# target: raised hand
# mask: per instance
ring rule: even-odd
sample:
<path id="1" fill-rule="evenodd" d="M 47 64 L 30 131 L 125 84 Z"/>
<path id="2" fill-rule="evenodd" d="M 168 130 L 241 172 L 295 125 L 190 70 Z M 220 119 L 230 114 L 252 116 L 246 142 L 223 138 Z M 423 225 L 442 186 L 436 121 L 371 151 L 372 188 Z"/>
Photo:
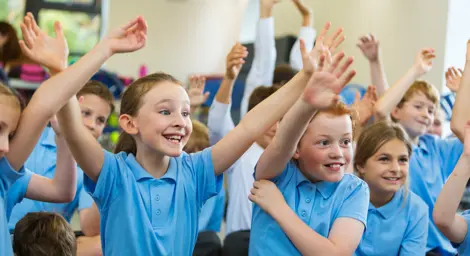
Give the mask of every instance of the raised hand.
<path id="1" fill-rule="evenodd" d="M 242 67 L 245 62 L 244 58 L 248 57 L 248 52 L 246 47 L 245 47 L 239 43 L 236 43 L 232 48 L 229 54 L 227 55 L 226 60 L 226 70 L 225 74 L 226 78 L 233 80 L 238 76 L 240 71 Z"/>
<path id="2" fill-rule="evenodd" d="M 331 24 L 330 22 L 327 22 L 322 30 L 316 39 L 315 46 L 309 54 L 305 48 L 305 44 L 302 39 L 300 41 L 301 55 L 302 53 L 303 69 L 305 73 L 311 74 L 317 70 L 320 56 L 324 54 L 327 65 L 331 64 L 332 60 L 331 54 L 335 52 L 339 45 L 343 42 L 345 38 L 343 34 L 343 29 L 339 28 L 333 35 L 325 39 L 326 36 L 330 28 Z"/>
<path id="3" fill-rule="evenodd" d="M 271 9 L 275 6 L 274 5 L 280 2 L 280 0 L 260 0 L 261 8 L 267 8 Z"/>
<path id="4" fill-rule="evenodd" d="M 110 32 L 102 42 L 106 44 L 110 51 L 110 54 L 128 52 L 132 52 L 140 49 L 144 47 L 146 43 L 147 35 L 147 24 L 143 17 L 139 16 L 132 20 L 125 25 Z"/>
<path id="5" fill-rule="evenodd" d="M 418 75 L 423 75 L 430 71 L 432 67 L 433 63 L 433 59 L 436 57 L 435 52 L 435 50 L 431 48 L 426 48 L 421 50 L 420 51 L 417 55 L 416 55 L 413 66 Z"/>
<path id="6" fill-rule="evenodd" d="M 376 90 L 376 86 L 370 85 L 367 89 L 367 90 L 362 99 L 360 97 L 360 93 L 356 92 L 355 98 L 355 102 L 353 103 L 353 107 L 357 112 L 359 116 L 359 122 L 362 126 L 363 125 L 371 118 L 374 113 L 375 102 L 376 103 L 378 99 L 378 98 Z"/>
<path id="7" fill-rule="evenodd" d="M 303 19 L 302 26 L 313 26 L 313 13 L 311 9 L 302 1 L 304 0 L 292 0 L 292 1 L 298 10 L 301 14 Z"/>
<path id="8" fill-rule="evenodd" d="M 459 68 L 458 70 L 454 67 L 450 67 L 445 74 L 446 80 L 446 85 L 449 89 L 451 92 L 455 93 L 458 91 L 462 77 L 463 77 L 463 70 Z"/>
<path id="9" fill-rule="evenodd" d="M 191 107 L 197 107 L 201 105 L 207 100 L 209 96 L 209 92 L 204 93 L 205 83 L 205 77 L 201 76 L 193 76 L 191 77 L 190 78 L 190 83 L 188 93 L 189 98 Z"/>
<path id="10" fill-rule="evenodd" d="M 252 192 L 248 196 L 249 200 L 255 203 L 266 212 L 272 216 L 273 212 L 274 211 L 280 210 L 278 209 L 287 205 L 284 197 L 281 192 L 273 182 L 266 180 L 261 180 L 253 182 L 253 187 L 250 192 Z"/>
<path id="11" fill-rule="evenodd" d="M 314 72 L 305 89 L 303 95 L 303 100 L 311 105 L 316 109 L 320 110 L 328 108 L 337 103 L 340 98 L 338 95 L 347 83 L 355 76 L 356 72 L 352 70 L 348 72 L 347 71 L 353 62 L 353 58 L 349 57 L 341 66 L 340 63 L 344 57 L 344 53 L 340 52 L 334 56 L 333 61 L 330 65 L 325 65 L 325 56 L 321 55 L 318 67 L 318 71 Z"/>
<path id="12" fill-rule="evenodd" d="M 24 18 L 23 23 L 20 24 L 24 40 L 19 41 L 20 46 L 25 56 L 37 63 L 45 66 L 53 72 L 59 72 L 67 67 L 67 60 L 69 52 L 68 46 L 64 36 L 60 22 L 54 22 L 55 33 L 56 37 L 51 37 L 39 28 L 32 14 L 28 13 Z"/>
<path id="13" fill-rule="evenodd" d="M 359 39 L 359 43 L 357 45 L 367 59 L 371 62 L 378 61 L 379 53 L 379 42 L 372 33 L 368 35 L 364 36 Z"/>
<path id="14" fill-rule="evenodd" d="M 466 123 L 465 127 L 464 132 L 465 130 L 464 137 L 464 150 L 463 154 L 468 157 L 469 155 L 470 157 L 470 120 Z"/>

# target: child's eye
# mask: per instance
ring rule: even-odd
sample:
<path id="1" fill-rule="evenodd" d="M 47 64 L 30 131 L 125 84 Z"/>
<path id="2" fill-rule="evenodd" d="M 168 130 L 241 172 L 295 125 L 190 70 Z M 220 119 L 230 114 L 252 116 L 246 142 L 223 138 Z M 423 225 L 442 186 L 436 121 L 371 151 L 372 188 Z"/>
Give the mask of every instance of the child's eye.
<path id="1" fill-rule="evenodd" d="M 159 112 L 160 114 L 165 115 L 170 115 L 170 112 L 167 110 L 163 110 Z"/>
<path id="2" fill-rule="evenodd" d="M 183 117 L 186 117 L 190 116 L 190 113 L 186 111 L 182 113 Z"/>
<path id="3" fill-rule="evenodd" d="M 326 146 L 329 145 L 329 141 L 327 140 L 322 140 L 317 143 L 322 146 Z"/>
<path id="4" fill-rule="evenodd" d="M 400 161 L 398 162 L 403 163 L 407 163 L 408 162 L 408 158 L 402 158 L 398 160 Z"/>
<path id="5" fill-rule="evenodd" d="M 103 124 L 107 121 L 103 118 L 98 118 L 98 121 L 96 121 L 100 124 Z"/>
<path id="6" fill-rule="evenodd" d="M 413 106 L 417 109 L 421 109 L 421 107 L 422 106 L 418 105 Z"/>
<path id="7" fill-rule="evenodd" d="M 90 112 L 88 111 L 82 111 L 82 115 L 85 116 L 89 116 L 90 114 Z"/>
<path id="8" fill-rule="evenodd" d="M 382 162 L 387 161 L 388 161 L 388 158 L 386 157 L 380 157 L 378 160 Z"/>
<path id="9" fill-rule="evenodd" d="M 346 146 L 350 145 L 351 141 L 350 139 L 344 139 L 342 143 L 342 144 Z"/>

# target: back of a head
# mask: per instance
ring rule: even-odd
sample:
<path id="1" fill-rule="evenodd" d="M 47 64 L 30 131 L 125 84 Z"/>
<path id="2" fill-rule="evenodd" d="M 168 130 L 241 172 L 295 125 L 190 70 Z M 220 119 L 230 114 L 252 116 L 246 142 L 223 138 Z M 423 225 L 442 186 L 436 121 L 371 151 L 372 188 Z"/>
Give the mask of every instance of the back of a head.
<path id="1" fill-rule="evenodd" d="M 293 78 L 297 72 L 289 65 L 287 64 L 281 64 L 276 67 L 274 71 L 273 84 L 276 85 L 282 86 Z"/>
<path id="2" fill-rule="evenodd" d="M 6 98 L 10 100 L 8 102 L 12 104 L 12 106 L 16 106 L 21 110 L 23 110 L 24 106 L 24 102 L 21 101 L 19 97 L 13 90 L 6 86 L 1 83 L 0 84 L 0 96 L 8 97 Z"/>
<path id="3" fill-rule="evenodd" d="M 2 62 L 4 66 L 5 65 L 11 60 L 15 60 L 20 58 L 22 53 L 21 50 L 20 46 L 18 42 L 18 37 L 16 31 L 9 23 L 5 22 L 0 22 L 0 34 L 7 37 L 7 40 L 0 51 L 0 62 Z"/>
<path id="4" fill-rule="evenodd" d="M 439 100 L 440 98 L 438 90 L 431 84 L 425 81 L 420 80 L 416 80 L 410 87 L 406 92 L 405 94 L 397 106 L 398 108 L 402 107 L 404 103 L 408 101 L 417 93 L 421 93 L 425 95 L 427 99 L 429 99 L 437 108 L 438 106 Z"/>
<path id="5" fill-rule="evenodd" d="M 13 239 L 13 249 L 16 256 L 52 256 L 72 256 L 76 255 L 76 239 L 73 230 L 64 218 L 58 214 L 46 212 L 33 212 L 27 214 L 16 224 Z"/>
<path id="6" fill-rule="evenodd" d="M 115 107 L 114 104 L 114 99 L 113 95 L 107 86 L 106 86 L 100 82 L 92 80 L 88 82 L 87 82 L 83 88 L 77 93 L 77 97 L 79 98 L 80 96 L 87 95 L 94 95 L 100 98 L 110 105 L 111 113 L 114 112 Z"/>
<path id="7" fill-rule="evenodd" d="M 142 105 L 142 100 L 145 95 L 152 89 L 156 86 L 163 82 L 171 82 L 177 84 L 182 85 L 182 83 L 171 75 L 164 73 L 154 73 L 141 78 L 140 78 L 132 83 L 125 91 L 122 96 L 120 110 L 120 115 L 126 114 L 132 116 L 136 116 L 138 111 Z M 113 152 L 118 153 L 123 151 L 128 154 L 131 153 L 136 155 L 137 151 L 136 144 L 132 136 L 124 132 L 122 132 L 119 138 L 116 146 Z"/>
<path id="8" fill-rule="evenodd" d="M 281 86 L 274 85 L 272 86 L 260 86 L 254 89 L 251 95 L 250 96 L 248 104 L 248 111 L 249 111 L 261 102 L 266 99 L 277 91 L 280 87 Z"/>
<path id="9" fill-rule="evenodd" d="M 411 156 L 412 149 L 412 145 L 409 139 L 407 134 L 399 124 L 392 123 L 385 121 L 379 121 L 369 126 L 362 131 L 357 142 L 356 147 L 354 158 L 354 165 L 356 170 L 358 166 L 365 166 L 367 160 L 371 157 L 386 143 L 394 139 L 397 139 L 401 141 L 406 145 L 409 155 Z"/>
<path id="10" fill-rule="evenodd" d="M 183 150 L 187 153 L 195 153 L 201 151 L 210 146 L 209 137 L 209 132 L 208 127 L 201 122 L 197 120 L 192 120 L 193 130 L 189 139 Z"/>

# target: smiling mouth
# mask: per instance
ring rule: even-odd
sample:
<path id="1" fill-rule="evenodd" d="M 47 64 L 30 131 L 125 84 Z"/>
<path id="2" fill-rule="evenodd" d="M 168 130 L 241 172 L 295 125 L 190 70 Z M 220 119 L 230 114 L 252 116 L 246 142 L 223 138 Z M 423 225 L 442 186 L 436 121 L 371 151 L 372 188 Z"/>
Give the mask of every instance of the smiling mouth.
<path id="1" fill-rule="evenodd" d="M 183 137 L 184 136 L 176 135 L 171 135 L 169 136 L 164 136 L 168 141 L 174 144 L 179 144 L 181 141 Z"/>
<path id="2" fill-rule="evenodd" d="M 384 177 L 385 180 L 395 182 L 401 180 L 401 178 L 395 177 Z"/>

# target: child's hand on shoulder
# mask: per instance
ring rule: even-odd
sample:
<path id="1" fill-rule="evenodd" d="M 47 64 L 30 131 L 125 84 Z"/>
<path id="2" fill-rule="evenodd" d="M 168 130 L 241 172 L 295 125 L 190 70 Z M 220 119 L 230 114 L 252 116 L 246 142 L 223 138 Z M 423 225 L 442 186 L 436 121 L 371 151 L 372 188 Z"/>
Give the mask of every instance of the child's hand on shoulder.
<path id="1" fill-rule="evenodd" d="M 433 64 L 433 60 L 436 56 L 435 54 L 435 50 L 431 48 L 427 48 L 420 50 L 420 51 L 416 56 L 414 61 L 413 68 L 417 74 L 417 75 L 421 76 L 425 74 L 431 70 Z"/>
<path id="2" fill-rule="evenodd" d="M 191 108 L 192 107 L 198 107 L 203 104 L 207 100 L 209 96 L 209 92 L 204 93 L 205 84 L 206 78 L 202 76 L 191 76 L 190 79 L 188 94 L 190 101 Z"/>
<path id="3" fill-rule="evenodd" d="M 250 201 L 255 203 L 266 212 L 271 215 L 278 210 L 283 207 L 288 206 L 281 192 L 273 182 L 266 180 L 261 180 L 259 181 L 255 181 L 248 197 Z"/>
<path id="4" fill-rule="evenodd" d="M 145 46 L 147 38 L 147 24 L 143 17 L 139 16 L 138 17 L 130 21 L 125 25 L 110 32 L 100 43 L 105 45 L 110 55 L 117 53 L 133 52 L 142 48 Z"/>
<path id="5" fill-rule="evenodd" d="M 458 89 L 459 89 L 461 80 L 463 76 L 463 70 L 459 68 L 458 70 L 454 67 L 449 67 L 445 74 L 446 80 L 446 85 L 449 90 L 454 93 L 457 93 Z"/>
<path id="6" fill-rule="evenodd" d="M 59 72 L 67 67 L 67 61 L 69 51 L 60 22 L 55 21 L 54 26 L 56 37 L 51 37 L 39 28 L 32 14 L 28 13 L 24 18 L 23 23 L 20 24 L 24 40 L 19 41 L 20 46 L 24 55 L 33 61 L 46 67 L 53 72 Z"/>
<path id="7" fill-rule="evenodd" d="M 232 48 L 229 54 L 227 55 L 226 60 L 226 68 L 225 77 L 229 79 L 233 80 L 237 78 L 240 72 L 242 67 L 245 62 L 244 58 L 248 57 L 248 52 L 246 47 L 237 42 Z"/>
<path id="8" fill-rule="evenodd" d="M 320 110 L 328 108 L 337 103 L 340 98 L 339 94 L 346 84 L 355 76 L 356 72 L 353 70 L 347 71 L 353 62 L 353 58 L 349 57 L 341 66 L 340 63 L 344 57 L 344 53 L 340 52 L 334 56 L 333 61 L 330 65 L 326 65 L 324 55 L 321 56 L 319 62 L 318 71 L 313 74 L 308 83 L 303 94 L 302 99 L 316 109 Z"/>

